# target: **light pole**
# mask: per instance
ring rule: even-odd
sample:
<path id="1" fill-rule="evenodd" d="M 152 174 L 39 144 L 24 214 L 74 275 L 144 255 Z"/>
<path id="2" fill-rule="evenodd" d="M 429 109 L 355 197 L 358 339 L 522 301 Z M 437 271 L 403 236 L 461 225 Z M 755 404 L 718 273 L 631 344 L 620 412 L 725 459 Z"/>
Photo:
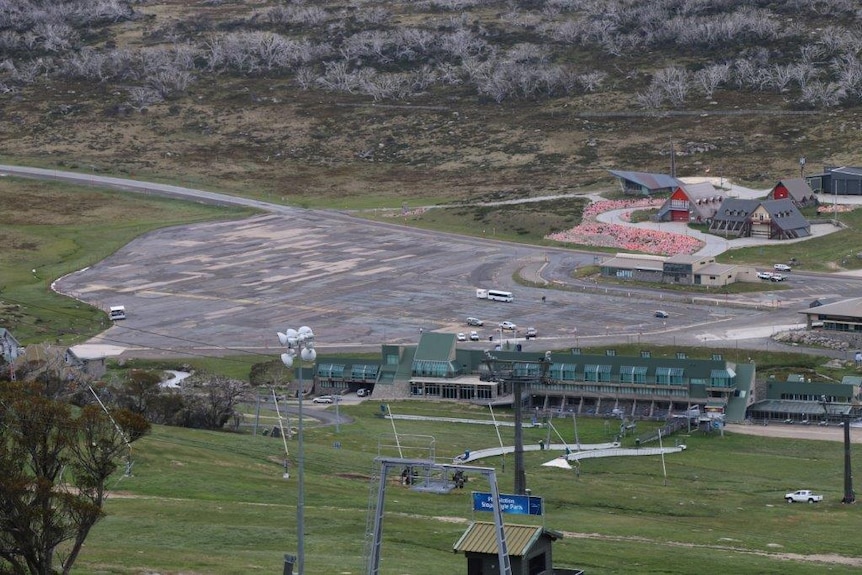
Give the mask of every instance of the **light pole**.
<path id="1" fill-rule="evenodd" d="M 298 410 L 298 472 L 297 521 L 297 575 L 304 575 L 304 454 L 303 431 L 303 404 L 304 386 L 302 370 L 302 360 L 312 362 L 316 359 L 316 352 L 314 348 L 314 335 L 312 329 L 307 326 L 302 326 L 298 330 L 292 329 L 277 333 L 280 343 L 287 347 L 287 351 L 280 356 L 284 365 L 289 368 L 293 367 L 295 358 L 299 355 L 299 359 L 297 371 L 299 375 Z"/>

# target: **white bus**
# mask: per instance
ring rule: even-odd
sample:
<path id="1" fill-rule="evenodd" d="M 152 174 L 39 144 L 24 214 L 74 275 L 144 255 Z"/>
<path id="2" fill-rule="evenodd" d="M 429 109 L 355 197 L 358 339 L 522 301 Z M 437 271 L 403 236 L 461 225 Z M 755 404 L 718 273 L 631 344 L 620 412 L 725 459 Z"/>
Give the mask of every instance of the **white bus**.
<path id="1" fill-rule="evenodd" d="M 487 299 L 496 301 L 507 302 L 513 302 L 514 297 L 512 292 L 497 290 L 487 290 Z"/>

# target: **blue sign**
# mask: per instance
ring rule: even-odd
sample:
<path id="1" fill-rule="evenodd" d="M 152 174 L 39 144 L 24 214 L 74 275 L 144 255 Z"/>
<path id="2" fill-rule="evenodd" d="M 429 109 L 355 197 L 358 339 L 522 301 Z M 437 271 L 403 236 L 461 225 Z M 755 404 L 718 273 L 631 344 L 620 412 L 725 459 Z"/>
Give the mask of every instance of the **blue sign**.
<path id="1" fill-rule="evenodd" d="M 541 497 L 537 497 L 522 495 L 499 494 L 499 503 L 501 512 L 506 514 L 543 515 L 542 508 L 543 506 Z M 473 492 L 473 511 L 482 511 L 493 512 L 494 508 L 492 495 L 489 493 Z"/>

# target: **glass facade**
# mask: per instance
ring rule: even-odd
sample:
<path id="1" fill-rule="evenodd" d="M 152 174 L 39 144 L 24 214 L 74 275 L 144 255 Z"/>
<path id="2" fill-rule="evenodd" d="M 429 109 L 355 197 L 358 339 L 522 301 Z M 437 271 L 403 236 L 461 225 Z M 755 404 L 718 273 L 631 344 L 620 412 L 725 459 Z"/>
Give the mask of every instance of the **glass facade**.
<path id="1" fill-rule="evenodd" d="M 452 363 L 448 361 L 428 360 L 414 360 L 412 368 L 412 376 L 450 378 L 456 375 L 457 371 Z"/>
<path id="2" fill-rule="evenodd" d="M 685 384 L 684 375 L 684 370 L 681 368 L 676 368 L 658 367 L 656 370 L 656 384 L 675 385 L 681 385 Z"/>
<path id="3" fill-rule="evenodd" d="M 379 370 L 379 366 L 375 365 L 367 365 L 359 364 L 357 365 L 353 365 L 351 369 L 351 379 L 354 381 L 358 381 L 369 382 L 376 381 Z"/>
<path id="4" fill-rule="evenodd" d="M 338 379 L 343 379 L 344 375 L 345 365 L 337 364 L 328 364 L 322 363 L 317 365 L 317 376 L 322 379 L 327 379 L 331 380 Z"/>

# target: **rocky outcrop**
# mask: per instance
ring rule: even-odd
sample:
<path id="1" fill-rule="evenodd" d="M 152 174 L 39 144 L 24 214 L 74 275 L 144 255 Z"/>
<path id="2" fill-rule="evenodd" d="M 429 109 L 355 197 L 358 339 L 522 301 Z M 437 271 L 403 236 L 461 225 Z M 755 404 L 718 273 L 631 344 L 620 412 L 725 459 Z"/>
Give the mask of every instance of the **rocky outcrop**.
<path id="1" fill-rule="evenodd" d="M 817 347 L 845 351 L 858 346 L 857 336 L 850 334 L 843 334 L 839 332 L 827 332 L 818 330 L 814 331 L 808 330 L 795 330 L 777 333 L 773 336 L 773 340 L 777 342 L 794 345 L 800 345 L 810 347 Z"/>

